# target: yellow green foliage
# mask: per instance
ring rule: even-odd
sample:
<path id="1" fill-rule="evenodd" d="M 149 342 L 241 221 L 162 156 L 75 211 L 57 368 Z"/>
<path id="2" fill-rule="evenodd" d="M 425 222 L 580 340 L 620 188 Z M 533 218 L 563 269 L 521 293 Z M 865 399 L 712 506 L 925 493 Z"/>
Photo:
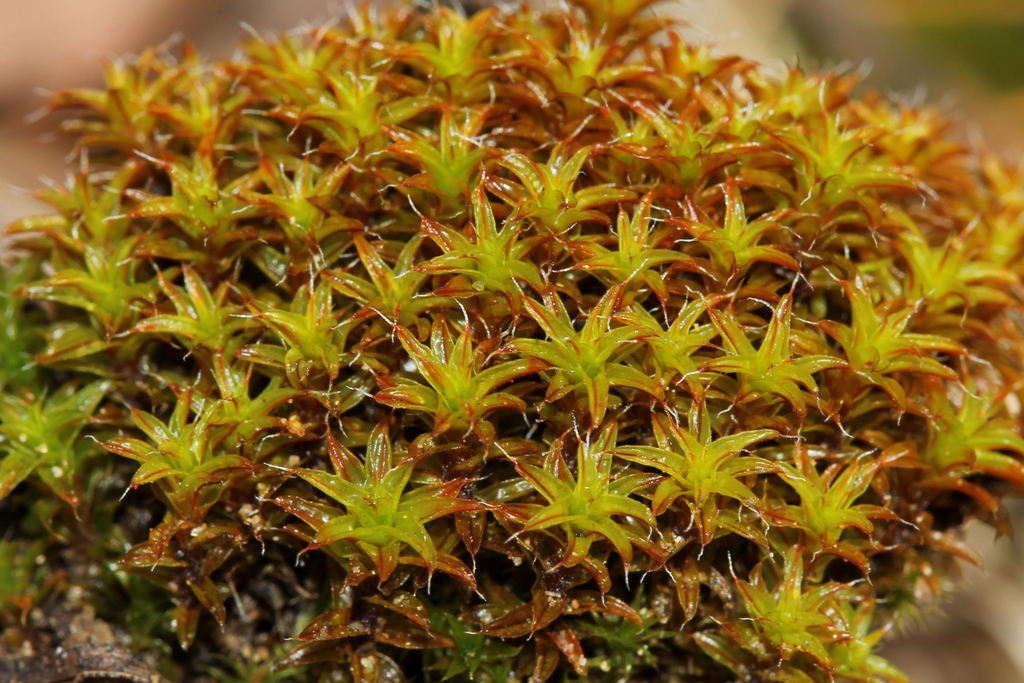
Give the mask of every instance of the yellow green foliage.
<path id="1" fill-rule="evenodd" d="M 364 9 L 337 23 L 246 42 L 232 61 L 204 62 L 188 45 L 109 65 L 106 88 L 65 91 L 51 101 L 82 160 L 66 187 L 39 192 L 56 212 L 7 226 L 20 257 L 0 274 L 0 618 L 8 645 L 32 639 L 31 611 L 75 595 L 174 680 L 419 681 L 904 681 L 902 674 L 874 652 L 885 632 L 941 597 L 955 574 L 955 557 L 973 558 L 956 533 L 972 517 L 1006 531 L 1000 497 L 1024 484 L 1021 402 L 1024 398 L 1024 188 L 1019 170 L 955 143 L 950 124 L 934 110 L 871 92 L 855 96 L 856 78 L 836 72 L 768 75 L 748 61 L 685 42 L 669 21 L 644 14 L 647 0 L 581 0 L 545 13 L 522 4 L 467 15 L 444 7 Z"/>

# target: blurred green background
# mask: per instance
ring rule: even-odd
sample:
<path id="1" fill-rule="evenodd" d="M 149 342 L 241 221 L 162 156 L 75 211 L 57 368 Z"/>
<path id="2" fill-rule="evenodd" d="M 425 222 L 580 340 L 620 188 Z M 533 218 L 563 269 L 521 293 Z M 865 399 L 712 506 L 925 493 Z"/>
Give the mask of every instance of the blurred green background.
<path id="1" fill-rule="evenodd" d="M 838 66 L 868 73 L 867 83 L 906 98 L 941 105 L 959 120 L 958 135 L 969 144 L 983 144 L 1019 163 L 1024 145 L 1024 0 L 671 0 L 656 7 L 657 13 L 682 17 L 688 38 L 714 42 L 720 51 L 739 53 L 781 73 L 794 62 L 810 68 Z M 45 92 L 76 85 L 99 85 L 103 60 L 120 58 L 181 33 L 211 57 L 229 57 L 244 31 L 242 21 L 262 31 L 286 29 L 303 23 L 322 21 L 345 9 L 345 4 L 317 0 L 0 0 L 0 226 L 21 215 L 45 210 L 22 188 L 38 188 L 41 177 L 62 181 L 70 143 L 47 135 L 51 122 L 25 120 L 45 102 Z M 1024 683 L 1024 544 L 1006 539 L 994 541 L 992 531 L 980 525 L 967 528 L 968 540 L 986 557 L 985 571 L 965 567 L 965 587 L 944 607 L 946 616 L 931 616 L 887 645 L 886 656 L 902 667 L 914 683 Z M 1024 505 L 1017 501 L 1009 511 L 1024 530 Z"/>

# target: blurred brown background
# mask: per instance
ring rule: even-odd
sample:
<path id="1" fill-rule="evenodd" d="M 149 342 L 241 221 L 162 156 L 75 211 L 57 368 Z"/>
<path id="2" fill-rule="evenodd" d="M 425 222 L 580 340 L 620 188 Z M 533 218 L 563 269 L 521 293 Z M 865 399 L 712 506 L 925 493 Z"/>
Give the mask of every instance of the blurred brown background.
<path id="1" fill-rule="evenodd" d="M 1017 162 L 1024 147 L 1024 0 L 668 0 L 656 11 L 686 18 L 691 38 L 715 41 L 722 51 L 736 52 L 779 70 L 795 62 L 811 67 L 846 64 L 853 69 L 870 69 L 868 80 L 873 86 L 945 106 L 961 120 L 960 134 L 965 141 L 982 142 Z M 44 104 L 46 91 L 74 85 L 99 85 L 103 60 L 120 58 L 181 33 L 211 57 L 229 57 L 246 23 L 262 31 L 284 29 L 329 18 L 345 5 L 325 0 L 0 0 L 0 226 L 21 215 L 44 210 L 23 188 L 37 188 L 42 177 L 61 181 L 69 142 L 48 138 L 49 121 L 27 123 L 25 118 Z M 994 542 L 992 530 L 978 524 L 967 529 L 968 541 L 985 556 L 986 570 L 966 569 L 965 587 L 946 608 L 946 617 L 935 616 L 887 645 L 885 655 L 904 669 L 914 683 L 1024 683 L 1024 544 L 1004 538 Z M 1019 530 L 1024 528 L 1024 502 L 1010 503 Z"/>

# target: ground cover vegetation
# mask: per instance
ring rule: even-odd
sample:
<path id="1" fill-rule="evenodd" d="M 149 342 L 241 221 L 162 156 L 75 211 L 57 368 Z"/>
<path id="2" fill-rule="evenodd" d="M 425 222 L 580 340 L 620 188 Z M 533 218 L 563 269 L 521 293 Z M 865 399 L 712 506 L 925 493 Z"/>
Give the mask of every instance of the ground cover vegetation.
<path id="1" fill-rule="evenodd" d="M 8 225 L 11 258 L 0 279 L 0 649 L 23 664 L 75 624 L 173 680 L 290 681 L 905 681 L 875 650 L 883 634 L 935 604 L 956 580 L 956 558 L 975 559 L 957 532 L 971 518 L 1007 532 L 1000 499 L 1022 485 L 1024 187 L 1019 169 L 956 141 L 951 122 L 937 110 L 860 88 L 855 74 L 793 70 L 779 75 L 682 39 L 668 20 L 643 12 L 648 0 L 580 0 L 549 12 L 518 5 L 467 13 L 443 7 L 363 8 L 336 22 L 269 38 L 254 34 L 231 61 L 207 62 L 185 44 L 108 64 L 105 88 L 64 90 L 49 105 L 78 146 L 67 182 L 38 193 L 56 212 Z"/>

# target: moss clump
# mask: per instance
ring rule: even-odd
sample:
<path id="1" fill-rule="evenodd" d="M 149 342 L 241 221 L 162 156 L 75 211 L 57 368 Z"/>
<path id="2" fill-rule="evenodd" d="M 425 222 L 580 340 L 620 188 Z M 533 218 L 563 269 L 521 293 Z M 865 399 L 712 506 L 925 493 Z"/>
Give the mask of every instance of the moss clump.
<path id="1" fill-rule="evenodd" d="M 524 6 L 465 15 L 445 8 L 364 10 L 345 21 L 268 40 L 252 37 L 232 62 L 205 63 L 186 45 L 177 59 L 158 50 L 108 68 L 106 90 L 66 90 L 51 103 L 78 142 L 81 163 L 67 186 L 40 192 L 58 212 L 9 225 L 22 258 L 3 277 L 0 367 L 1 619 L 8 653 L 37 646 L 57 607 L 108 624 L 115 639 L 176 680 L 429 680 L 902 681 L 904 676 L 872 652 L 885 630 L 941 596 L 965 550 L 956 531 L 970 517 L 1004 527 L 999 498 L 1022 483 L 1021 177 L 993 157 L 960 147 L 937 112 L 869 93 L 855 99 L 849 75 L 792 71 L 779 81 L 746 61 L 683 42 L 666 20 L 640 15 L 645 1 L 596 0 L 545 13 Z"/>

